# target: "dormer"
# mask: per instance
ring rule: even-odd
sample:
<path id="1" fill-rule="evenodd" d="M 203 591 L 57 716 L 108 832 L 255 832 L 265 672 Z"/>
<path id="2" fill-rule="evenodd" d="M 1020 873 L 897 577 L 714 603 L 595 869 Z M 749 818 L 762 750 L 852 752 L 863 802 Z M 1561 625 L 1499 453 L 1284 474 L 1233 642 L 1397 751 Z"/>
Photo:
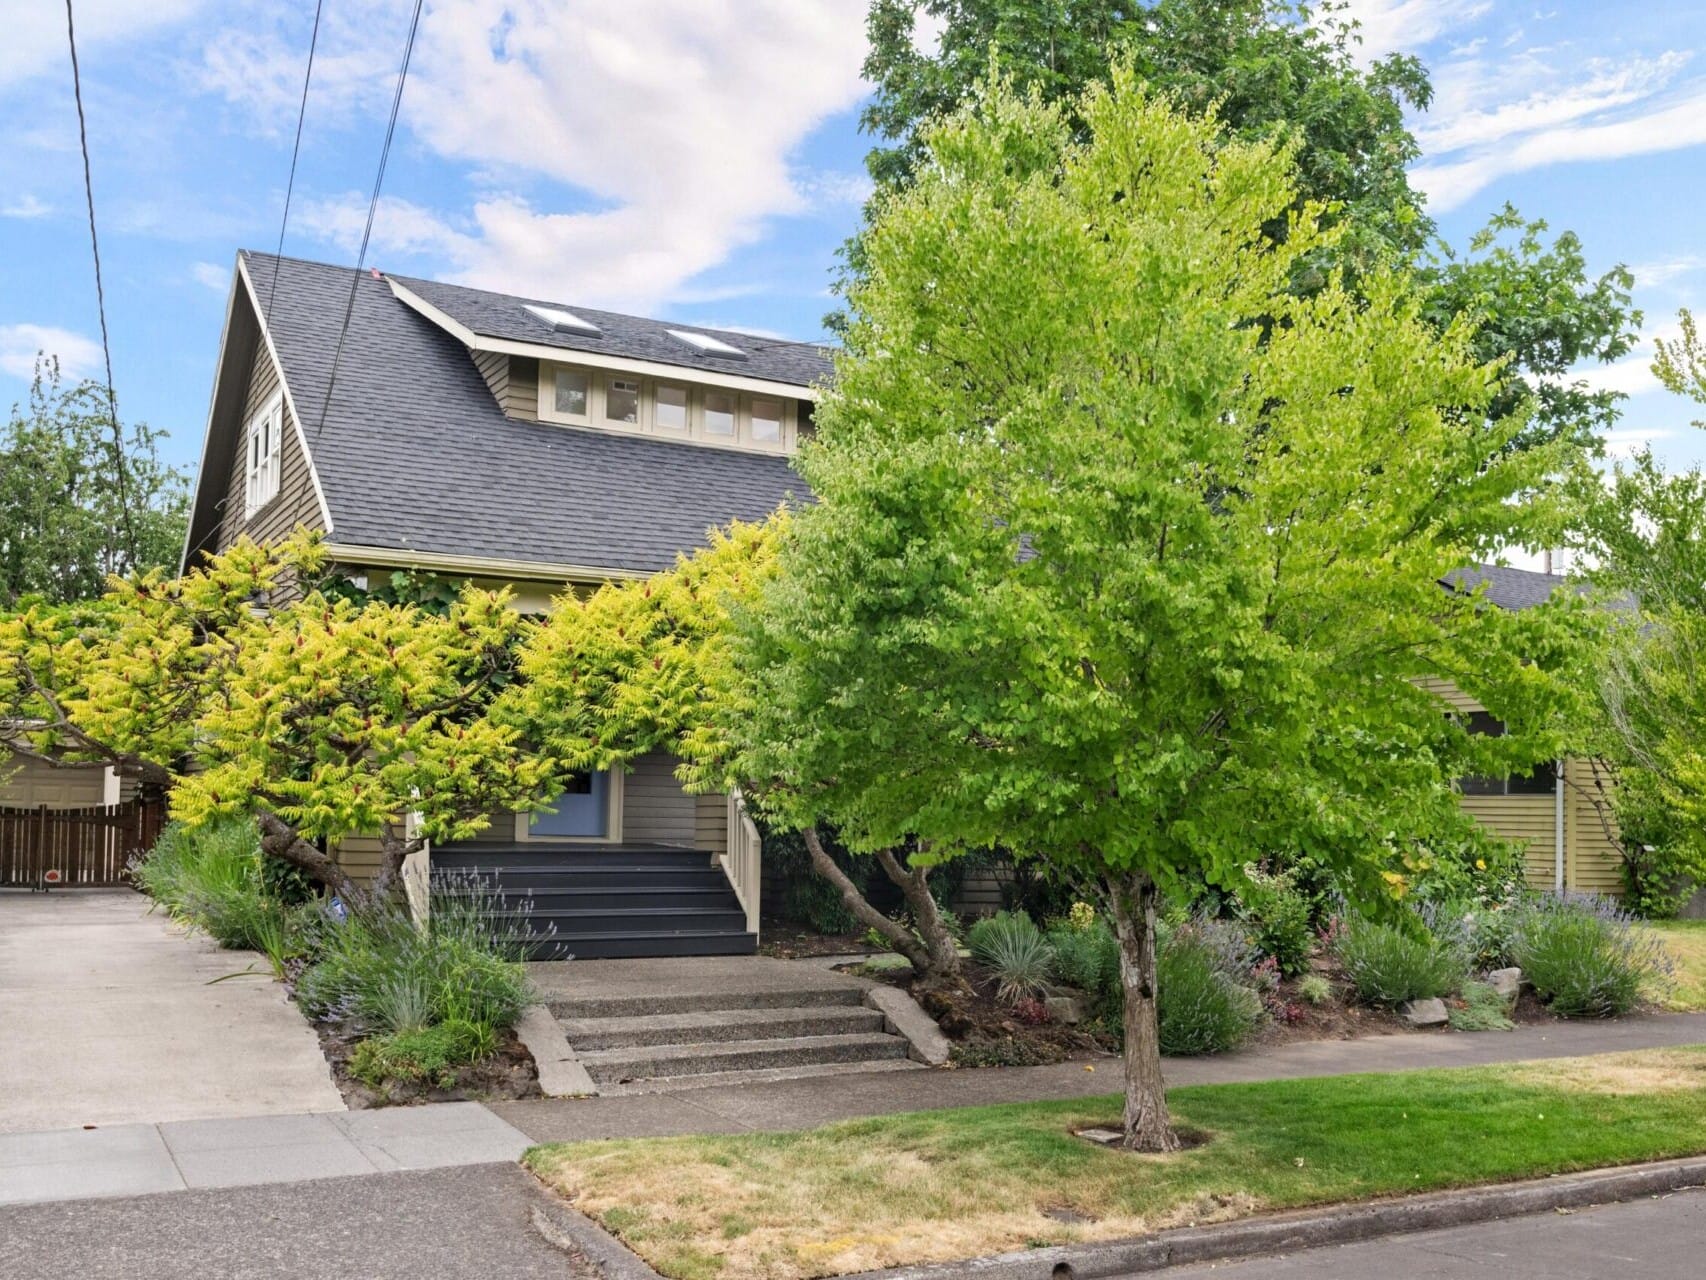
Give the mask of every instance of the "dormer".
<path id="1" fill-rule="evenodd" d="M 410 279 L 386 278 L 397 298 L 463 342 L 504 414 L 514 419 L 747 452 L 789 455 L 811 429 L 812 404 L 831 371 L 829 352 L 818 346 L 723 330 L 714 330 Z"/>

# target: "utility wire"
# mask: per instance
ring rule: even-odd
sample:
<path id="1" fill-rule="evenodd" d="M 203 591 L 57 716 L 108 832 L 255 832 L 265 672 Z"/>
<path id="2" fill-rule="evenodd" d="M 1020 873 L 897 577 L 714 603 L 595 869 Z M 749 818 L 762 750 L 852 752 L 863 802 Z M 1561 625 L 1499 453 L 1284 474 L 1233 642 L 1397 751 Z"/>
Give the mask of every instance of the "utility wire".
<path id="1" fill-rule="evenodd" d="M 321 19 L 323 0 L 316 0 L 316 6 L 289 171 L 279 234 L 266 308 L 265 322 L 269 330 L 286 232 L 305 119 L 305 113 L 311 81 Z"/>
<path id="2" fill-rule="evenodd" d="M 124 442 L 117 409 L 104 298 L 104 290 L 93 199 L 92 178 L 85 114 L 80 85 L 80 69 L 77 54 L 72 0 L 66 0 L 67 29 L 85 183 L 86 198 L 106 381 L 106 389 L 113 440 L 113 457 L 122 524 L 128 546 L 129 568 L 138 568 L 139 550 L 129 500 L 124 458 Z"/>
<path id="3" fill-rule="evenodd" d="M 416 0 L 400 67 L 388 124 L 382 148 L 357 262 L 352 275 L 349 294 L 330 373 L 326 394 L 321 406 L 319 418 L 310 452 L 317 446 L 326 421 L 353 312 L 393 137 L 423 6 L 423 0 Z"/>

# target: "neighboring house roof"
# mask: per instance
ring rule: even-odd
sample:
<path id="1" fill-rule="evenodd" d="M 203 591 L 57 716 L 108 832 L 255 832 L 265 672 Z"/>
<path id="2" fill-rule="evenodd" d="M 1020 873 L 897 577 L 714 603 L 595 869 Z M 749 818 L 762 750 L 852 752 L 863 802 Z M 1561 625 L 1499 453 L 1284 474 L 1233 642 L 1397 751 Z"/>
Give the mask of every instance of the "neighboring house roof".
<path id="1" fill-rule="evenodd" d="M 1533 607 L 1546 603 L 1554 592 L 1568 581 L 1566 576 L 1496 565 L 1481 565 L 1474 568 L 1455 571 L 1441 580 L 1442 585 L 1469 594 L 1486 583 L 1485 599 L 1501 608 L 1517 610 Z"/>
<path id="2" fill-rule="evenodd" d="M 714 373 L 729 373 L 805 387 L 827 381 L 833 371 L 829 349 L 818 345 L 682 323 L 671 323 L 591 309 L 567 303 L 513 296 L 397 275 L 391 279 L 477 335 L 571 351 L 630 357 Z M 598 335 L 564 330 L 526 309 L 530 305 L 567 312 L 599 329 Z M 670 331 L 705 334 L 742 352 L 740 357 L 699 352 Z"/>
<path id="3" fill-rule="evenodd" d="M 395 296 L 386 280 L 365 272 L 354 279 L 354 303 L 330 405 L 322 414 L 352 282 L 352 269 L 246 251 L 239 254 L 270 337 L 320 484 L 335 545 L 395 549 L 461 559 L 575 566 L 639 574 L 667 568 L 678 553 L 703 543 L 707 529 L 736 519 L 760 520 L 804 486 L 784 458 L 506 418 L 464 345 Z M 222 401 L 217 398 L 189 542 L 195 548 L 212 527 L 243 424 L 217 421 Z M 587 312 L 624 333 L 654 323 Z M 499 296 L 433 285 L 456 295 L 456 304 Z"/>

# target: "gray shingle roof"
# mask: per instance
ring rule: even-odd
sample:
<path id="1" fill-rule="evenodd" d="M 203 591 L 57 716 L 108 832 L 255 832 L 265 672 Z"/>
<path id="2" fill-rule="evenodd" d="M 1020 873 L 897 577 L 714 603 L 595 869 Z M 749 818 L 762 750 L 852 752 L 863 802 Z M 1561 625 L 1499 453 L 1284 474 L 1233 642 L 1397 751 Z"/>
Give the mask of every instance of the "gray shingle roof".
<path id="1" fill-rule="evenodd" d="M 1518 610 L 1543 605 L 1558 588 L 1569 580 L 1564 576 L 1536 571 L 1493 565 L 1481 565 L 1474 568 L 1455 571 L 1442 580 L 1442 585 L 1467 593 L 1486 583 L 1485 599 L 1502 608 Z"/>
<path id="2" fill-rule="evenodd" d="M 783 458 L 505 418 L 464 345 L 394 296 L 387 282 L 364 273 L 357 282 L 353 315 L 323 429 L 319 423 L 352 276 L 351 269 L 287 258 L 280 261 L 269 328 L 331 511 L 334 542 L 433 553 L 648 572 L 667 567 L 678 553 L 703 543 L 707 529 L 734 519 L 759 520 L 805 486 Z M 268 311 L 273 256 L 244 251 L 262 312 Z"/>
<path id="3" fill-rule="evenodd" d="M 478 335 L 576 351 L 618 355 L 701 370 L 721 372 L 797 385 L 813 385 L 827 380 L 833 371 L 828 349 L 818 345 L 654 320 L 586 308 L 568 303 L 518 297 L 397 275 L 397 282 Z M 527 304 L 563 310 L 598 327 L 599 335 L 559 330 L 526 309 Z M 668 333 L 672 329 L 706 334 L 743 352 L 744 358 L 700 352 Z"/>

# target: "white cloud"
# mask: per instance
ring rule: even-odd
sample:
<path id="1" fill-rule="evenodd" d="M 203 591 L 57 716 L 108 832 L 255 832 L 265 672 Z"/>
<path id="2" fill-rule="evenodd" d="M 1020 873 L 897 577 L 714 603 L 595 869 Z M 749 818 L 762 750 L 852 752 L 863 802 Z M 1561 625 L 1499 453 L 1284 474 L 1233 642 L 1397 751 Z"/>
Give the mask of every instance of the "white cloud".
<path id="1" fill-rule="evenodd" d="M 23 220 L 37 219 L 48 216 L 53 208 L 31 193 L 24 193 L 0 208 L 0 216 Z"/>
<path id="2" fill-rule="evenodd" d="M 0 41 L 0 88 L 49 72 L 70 78 L 65 6 L 39 1 L 35 3 L 6 5 L 4 41 Z M 75 15 L 80 60 L 105 42 L 134 39 L 152 29 L 164 27 L 191 15 L 203 0 L 79 0 Z"/>
<path id="3" fill-rule="evenodd" d="M 1631 355 L 1613 363 L 1583 366 L 1570 371 L 1561 381 L 1584 383 L 1590 391 L 1613 391 L 1632 397 L 1662 392 L 1662 388 L 1651 369 L 1655 353 L 1655 338 L 1675 342 L 1682 336 L 1680 323 L 1674 321 L 1648 329 L 1641 334 Z"/>
<path id="4" fill-rule="evenodd" d="M 58 358 L 63 376 L 72 380 L 95 374 L 102 365 L 101 349 L 98 343 L 84 336 L 62 328 L 26 323 L 0 326 L 0 371 L 25 380 L 32 378 L 38 353 Z"/>
<path id="5" fill-rule="evenodd" d="M 1358 21 L 1362 43 L 1358 55 L 1359 61 L 1370 62 L 1392 52 L 1416 53 L 1424 45 L 1443 34 L 1460 32 L 1465 24 L 1486 13 L 1491 6 L 1490 0 L 1348 0 L 1342 17 Z"/>
<path id="6" fill-rule="evenodd" d="M 862 95 L 863 6 L 846 0 L 703 0 L 689 7 L 665 0 L 446 0 L 427 11 L 402 107 L 413 141 L 435 158 L 469 166 L 472 194 L 464 207 L 385 200 L 374 233 L 374 253 L 425 255 L 443 262 L 433 268 L 467 283 L 514 292 L 638 309 L 656 308 L 694 277 L 761 236 L 768 219 L 859 198 L 863 189 L 852 175 L 794 171 L 792 152 L 828 115 L 851 108 Z M 354 195 L 306 203 L 301 227 L 348 251 L 358 242 L 367 200 Z M 343 51 L 388 89 L 398 50 Z M 246 78 L 222 70 L 235 93 Z M 262 75 L 260 99 L 277 95 Z"/>
<path id="7" fill-rule="evenodd" d="M 1629 268 L 1637 286 L 1654 287 L 1663 285 L 1706 268 L 1706 254 L 1689 253 L 1668 259 L 1652 261 L 1634 265 Z"/>
<path id="8" fill-rule="evenodd" d="M 1611 122 L 1545 128 L 1495 146 L 1471 151 L 1464 159 L 1426 163 L 1412 171 L 1412 181 L 1428 195 L 1430 207 L 1439 212 L 1456 208 L 1499 177 L 1559 163 L 1604 160 L 1676 150 L 1706 143 L 1706 86 L 1696 86 L 1688 94 L 1661 107 Z"/>
<path id="9" fill-rule="evenodd" d="M 197 283 L 213 291 L 222 295 L 228 291 L 230 282 L 230 268 L 211 262 L 200 261 L 192 264 L 190 270 L 190 276 Z"/>

